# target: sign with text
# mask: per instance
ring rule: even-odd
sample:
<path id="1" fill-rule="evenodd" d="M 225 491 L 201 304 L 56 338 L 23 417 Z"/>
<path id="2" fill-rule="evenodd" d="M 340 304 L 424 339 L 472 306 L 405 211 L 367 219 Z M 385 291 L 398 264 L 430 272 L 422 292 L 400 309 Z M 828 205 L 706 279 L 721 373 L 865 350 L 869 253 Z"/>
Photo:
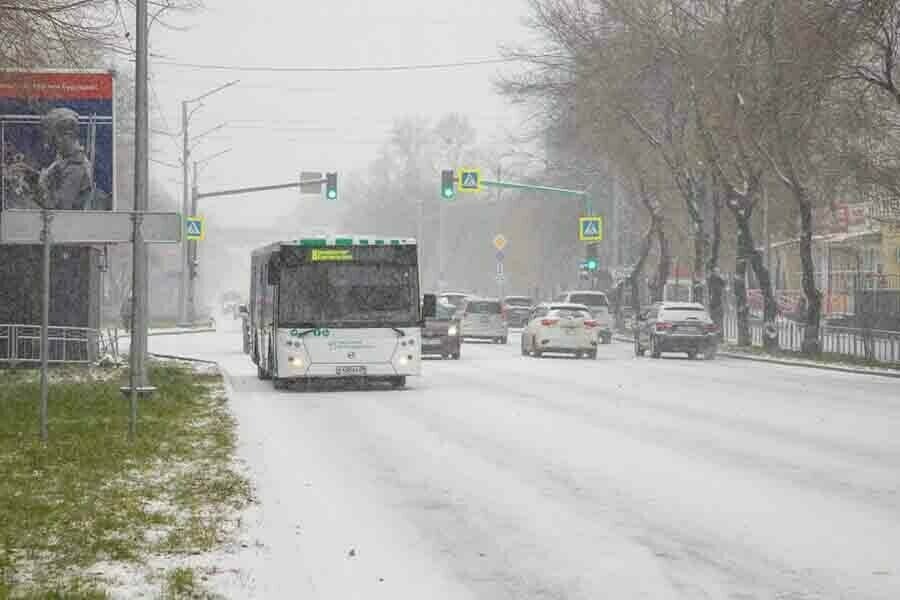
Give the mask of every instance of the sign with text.
<path id="1" fill-rule="evenodd" d="M 59 162 L 57 156 L 61 151 L 46 134 L 55 109 L 68 109 L 74 112 L 78 122 L 76 136 L 80 148 L 72 153 L 76 159 L 84 158 L 91 172 L 91 191 L 80 198 L 75 208 L 89 210 L 114 210 L 115 160 L 114 78 L 111 72 L 85 71 L 0 71 L 0 129 L 3 160 L 0 164 L 0 208 L 25 209 L 41 209 L 38 182 L 41 174 Z"/>

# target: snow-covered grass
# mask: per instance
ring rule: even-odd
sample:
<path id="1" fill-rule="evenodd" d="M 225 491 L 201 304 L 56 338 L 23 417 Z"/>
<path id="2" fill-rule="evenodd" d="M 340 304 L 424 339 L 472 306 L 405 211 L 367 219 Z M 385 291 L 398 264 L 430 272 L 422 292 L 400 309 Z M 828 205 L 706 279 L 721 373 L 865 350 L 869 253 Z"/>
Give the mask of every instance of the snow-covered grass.
<path id="1" fill-rule="evenodd" d="M 127 405 L 118 389 L 126 373 L 120 370 L 56 373 L 50 396 L 50 442 L 45 446 L 37 440 L 37 379 L 27 372 L 0 372 L 0 514 L 0 598 L 60 597 L 71 598 L 135 597 L 135 590 L 144 590 L 137 597 L 195 597 L 206 576 L 196 557 L 219 550 L 230 538 L 239 522 L 240 512 L 251 499 L 250 484 L 234 460 L 235 429 L 218 372 L 195 372 L 183 365 L 154 362 L 150 378 L 159 391 L 139 406 L 139 436 L 133 444 L 127 440 Z"/>

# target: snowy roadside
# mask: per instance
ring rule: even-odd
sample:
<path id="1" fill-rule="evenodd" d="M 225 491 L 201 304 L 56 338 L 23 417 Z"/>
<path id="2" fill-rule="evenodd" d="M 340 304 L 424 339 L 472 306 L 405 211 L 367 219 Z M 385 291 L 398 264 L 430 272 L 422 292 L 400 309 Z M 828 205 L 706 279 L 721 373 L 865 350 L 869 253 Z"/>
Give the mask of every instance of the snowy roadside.
<path id="1" fill-rule="evenodd" d="M 730 345 L 722 345 L 718 351 L 717 356 L 780 365 L 801 367 L 864 375 L 871 375 L 894 378 L 900 378 L 900 369 L 882 368 L 832 360 L 827 361 L 782 356 L 765 353 L 757 349 L 746 351 Z M 620 342 L 634 344 L 633 338 L 620 334 L 615 334 L 612 339 Z"/>
<path id="2" fill-rule="evenodd" d="M 72 377 L 57 377 L 51 390 L 50 442 L 46 447 L 36 441 L 29 409 L 36 384 L 27 372 L 0 374 L 0 466 L 8 476 L 0 479 L 0 563 L 0 597 L 62 597 L 111 598 L 216 597 L 213 588 L 230 588 L 229 580 L 241 577 L 235 569 L 222 569 L 239 545 L 235 541 L 252 494 L 246 467 L 235 457 L 236 433 L 222 378 L 215 365 L 153 362 L 152 379 L 159 393 L 140 407 L 139 436 L 136 444 L 125 441 L 126 413 L 118 387 L 123 369 L 91 369 Z"/>

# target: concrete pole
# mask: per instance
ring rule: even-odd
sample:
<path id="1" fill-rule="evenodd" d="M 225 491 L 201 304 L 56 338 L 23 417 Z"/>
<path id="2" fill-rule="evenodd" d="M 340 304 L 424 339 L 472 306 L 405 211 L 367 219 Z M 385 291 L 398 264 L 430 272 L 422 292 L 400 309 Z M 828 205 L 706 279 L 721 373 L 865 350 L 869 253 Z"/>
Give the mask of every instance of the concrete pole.
<path id="1" fill-rule="evenodd" d="M 187 301 L 187 322 L 193 325 L 197 317 L 196 292 L 196 283 L 195 264 L 198 258 L 198 242 L 193 240 L 188 242 L 188 259 L 189 263 L 188 278 Z M 191 190 L 190 217 L 196 217 L 198 210 L 198 164 L 195 160 L 193 163 L 193 176 Z"/>
<path id="2" fill-rule="evenodd" d="M 148 387 L 146 364 L 149 295 L 148 282 L 148 265 L 147 248 L 143 238 L 141 225 L 143 214 L 148 207 L 149 133 L 148 72 L 148 0 L 136 0 L 136 55 L 135 100 L 134 230 L 133 249 L 133 302 L 130 359 L 130 377 L 131 413 L 129 432 L 133 438 L 136 433 L 136 424 L 138 389 Z"/>
<path id="3" fill-rule="evenodd" d="M 189 193 L 189 160 L 190 156 L 188 122 L 188 101 L 182 101 L 182 141 L 183 145 L 182 154 L 182 214 L 185 218 L 190 214 Z M 188 299 L 187 292 L 189 272 L 189 241 L 182 239 L 181 244 L 181 271 L 179 281 L 179 298 L 177 319 L 179 323 L 188 323 Z"/>

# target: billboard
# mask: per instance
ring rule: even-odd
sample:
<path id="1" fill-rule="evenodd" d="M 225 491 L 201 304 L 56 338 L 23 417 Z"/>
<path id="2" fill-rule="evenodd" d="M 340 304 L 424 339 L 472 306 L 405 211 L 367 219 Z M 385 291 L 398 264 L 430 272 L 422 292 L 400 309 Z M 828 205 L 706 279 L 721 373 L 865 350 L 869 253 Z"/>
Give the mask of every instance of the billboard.
<path id="1" fill-rule="evenodd" d="M 40 198 L 55 198 L 49 194 L 40 197 L 40 190 L 53 187 L 45 181 L 56 181 L 55 195 L 62 197 L 69 180 L 80 178 L 76 184 L 82 188 L 65 207 L 50 200 L 48 207 L 114 210 L 115 164 L 114 78 L 111 72 L 85 71 L 32 71 L 26 72 L 0 71 L 0 208 L 38 208 L 43 205 Z M 72 131 L 74 139 L 66 145 L 48 133 L 49 118 L 60 112 L 77 120 L 77 131 Z"/>

